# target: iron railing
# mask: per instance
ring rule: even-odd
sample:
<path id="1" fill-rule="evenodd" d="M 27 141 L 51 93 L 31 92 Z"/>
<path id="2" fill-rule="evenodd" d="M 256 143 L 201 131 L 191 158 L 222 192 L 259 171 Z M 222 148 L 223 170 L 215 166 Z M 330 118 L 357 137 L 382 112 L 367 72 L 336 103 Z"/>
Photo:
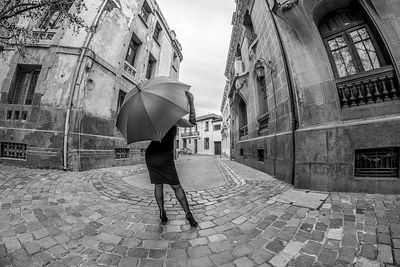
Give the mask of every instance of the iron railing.
<path id="1" fill-rule="evenodd" d="M 337 81 L 337 85 L 341 106 L 342 108 L 366 105 L 399 99 L 400 95 L 400 89 L 396 80 L 394 71 L 392 66 L 386 66 L 378 69 L 354 75 L 350 78 L 348 76 Z"/>
<path id="2" fill-rule="evenodd" d="M 367 149 L 355 150 L 355 177 L 399 177 L 399 148 L 395 147 L 391 147 L 387 148 Z"/>
<path id="3" fill-rule="evenodd" d="M 248 135 L 248 126 L 246 125 L 242 127 L 239 129 L 239 137 L 242 138 Z"/>
<path id="4" fill-rule="evenodd" d="M 26 154 L 27 144 L 21 143 L 1 142 L 1 158 L 21 159 L 26 159 Z"/>

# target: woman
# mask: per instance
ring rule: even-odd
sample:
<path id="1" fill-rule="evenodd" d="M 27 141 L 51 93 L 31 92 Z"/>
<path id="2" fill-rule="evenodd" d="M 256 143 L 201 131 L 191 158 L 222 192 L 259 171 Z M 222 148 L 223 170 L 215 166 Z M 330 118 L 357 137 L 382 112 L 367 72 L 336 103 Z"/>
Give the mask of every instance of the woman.
<path id="1" fill-rule="evenodd" d="M 177 126 L 184 127 L 193 127 L 196 123 L 195 113 L 193 100 L 193 96 L 190 92 L 186 91 L 190 106 L 189 121 L 181 119 L 170 129 L 160 142 L 156 141 L 152 141 L 146 150 L 145 157 L 146 163 L 150 176 L 151 183 L 155 185 L 154 193 L 156 201 L 160 211 L 160 215 L 161 223 L 165 225 L 168 220 L 164 207 L 164 201 L 163 184 L 169 184 L 174 191 L 176 197 L 180 203 L 186 215 L 186 218 L 192 227 L 196 227 L 199 225 L 191 213 L 185 192 L 180 183 L 175 166 L 174 159 L 174 146 L 177 130 Z"/>

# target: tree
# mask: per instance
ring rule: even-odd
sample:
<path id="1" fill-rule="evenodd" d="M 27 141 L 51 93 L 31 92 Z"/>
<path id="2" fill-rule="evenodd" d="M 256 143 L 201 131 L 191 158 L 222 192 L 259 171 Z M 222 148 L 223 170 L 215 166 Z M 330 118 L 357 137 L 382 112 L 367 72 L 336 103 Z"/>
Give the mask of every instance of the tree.
<path id="1" fill-rule="evenodd" d="M 28 44 L 37 43 L 40 38 L 39 32 L 47 31 L 50 29 L 57 29 L 64 26 L 71 27 L 77 32 L 82 27 L 86 27 L 83 20 L 78 16 L 85 7 L 84 0 L 0 0 L 0 51 L 4 46 L 11 45 L 22 46 Z M 74 11 L 70 12 L 71 6 Z"/>

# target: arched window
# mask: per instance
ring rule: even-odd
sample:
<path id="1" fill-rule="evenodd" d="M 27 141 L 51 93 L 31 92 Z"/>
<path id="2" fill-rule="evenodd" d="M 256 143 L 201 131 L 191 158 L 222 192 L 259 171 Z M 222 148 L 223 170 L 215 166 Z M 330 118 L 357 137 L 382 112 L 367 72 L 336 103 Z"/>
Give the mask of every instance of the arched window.
<path id="1" fill-rule="evenodd" d="M 243 99 L 239 96 L 240 99 L 239 100 L 238 106 L 239 112 L 239 128 L 240 138 L 248 135 L 248 130 L 247 123 L 248 125 L 247 118 L 247 108 L 246 104 Z"/>
<path id="2" fill-rule="evenodd" d="M 362 72 L 380 68 L 382 66 L 386 65 L 386 63 L 377 41 L 373 33 L 360 13 L 353 9 L 343 9 L 331 13 L 324 19 L 320 25 L 320 31 L 332 62 L 335 76 L 339 78 Z"/>
<path id="3" fill-rule="evenodd" d="M 342 108 L 372 104 L 384 101 L 399 99 L 400 93 L 394 69 L 391 63 L 390 57 L 382 40 L 374 27 L 368 23 L 368 16 L 363 14 L 363 9 L 355 4 L 352 4 L 349 8 L 337 10 L 324 17 L 319 25 L 319 29 L 331 62 L 332 68 L 336 78 L 336 83 L 341 106 Z"/>

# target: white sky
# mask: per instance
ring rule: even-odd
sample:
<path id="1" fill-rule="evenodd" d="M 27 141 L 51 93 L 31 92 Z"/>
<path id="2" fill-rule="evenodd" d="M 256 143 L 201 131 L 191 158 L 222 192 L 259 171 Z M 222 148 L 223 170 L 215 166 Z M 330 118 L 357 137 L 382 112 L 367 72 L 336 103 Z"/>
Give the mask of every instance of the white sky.
<path id="1" fill-rule="evenodd" d="M 196 116 L 205 115 L 209 113 L 221 114 L 220 109 L 226 78 L 224 74 L 230 39 L 232 27 L 231 24 L 232 15 L 235 9 L 235 0 L 156 0 L 171 30 L 175 30 L 178 40 L 182 45 L 183 60 L 180 66 L 179 80 L 192 86 L 191 91 L 195 97 Z"/>

